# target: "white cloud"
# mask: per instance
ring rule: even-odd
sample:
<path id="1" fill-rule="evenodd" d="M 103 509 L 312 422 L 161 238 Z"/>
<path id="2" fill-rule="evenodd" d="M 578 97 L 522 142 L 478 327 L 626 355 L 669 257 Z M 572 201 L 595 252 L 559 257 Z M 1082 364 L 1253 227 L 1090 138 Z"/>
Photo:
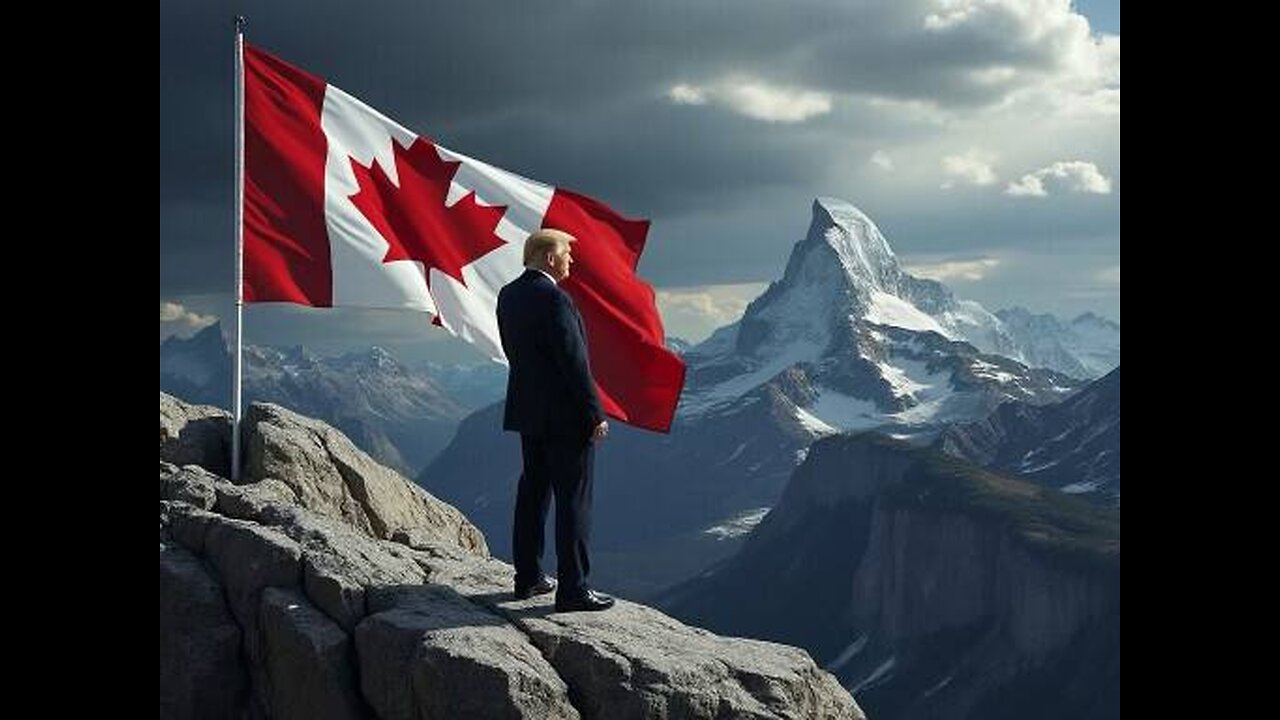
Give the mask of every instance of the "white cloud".
<path id="1" fill-rule="evenodd" d="M 717 328 L 735 321 L 740 318 L 748 304 L 764 290 L 768 283 L 736 283 L 659 289 L 656 293 L 656 299 L 667 334 L 693 342 L 702 340 Z"/>
<path id="2" fill-rule="evenodd" d="M 831 112 L 831 97 L 827 94 L 807 90 L 775 87 L 759 82 L 739 82 L 730 84 L 724 92 L 728 104 L 740 113 L 761 120 L 773 122 L 799 122 L 814 116 Z"/>
<path id="3" fill-rule="evenodd" d="M 981 9 L 977 3 L 973 2 L 949 0 L 940 0 L 936 3 L 937 11 L 928 13 L 925 17 L 923 26 L 926 30 L 937 31 L 945 30 L 973 22 L 979 15 Z"/>
<path id="4" fill-rule="evenodd" d="M 1000 259 L 992 257 L 983 257 L 974 259 L 923 261 L 904 264 L 904 270 L 913 275 L 945 282 L 954 280 L 971 281 L 980 281 L 1001 264 Z"/>
<path id="5" fill-rule="evenodd" d="M 160 301 L 160 323 L 177 323 L 192 329 L 199 329 L 217 322 L 218 318 L 212 315 L 203 315 L 189 310 L 181 304 L 167 301 Z"/>
<path id="6" fill-rule="evenodd" d="M 974 83 L 979 85 L 998 86 L 1006 84 L 1013 80 L 1017 77 L 1017 69 L 1007 65 L 995 65 L 969 71 L 969 77 Z"/>
<path id="7" fill-rule="evenodd" d="M 898 13 L 883 14 L 885 24 L 917 21 L 916 31 L 900 30 L 895 45 L 885 45 L 890 55 L 898 48 L 947 47 L 946 60 L 922 67 L 923 75 L 904 75 L 901 82 L 914 84 L 893 88 L 899 93 L 933 100 L 963 115 L 973 112 L 975 99 L 979 105 L 998 108 L 1012 105 L 1056 119 L 1119 116 L 1120 36 L 1094 32 L 1086 18 L 1075 9 L 1071 0 L 925 0 L 902 3 Z M 893 33 L 893 26 L 878 30 Z"/>
<path id="8" fill-rule="evenodd" d="M 1116 35 L 1101 35 L 1096 38 L 1097 52 L 1095 57 L 1096 67 L 1096 76 L 1106 85 L 1118 88 L 1120 84 L 1121 55 L 1120 50 L 1120 37 Z"/>
<path id="9" fill-rule="evenodd" d="M 1120 265 L 1106 268 L 1097 272 L 1095 275 L 1096 280 L 1102 284 L 1120 286 Z"/>
<path id="10" fill-rule="evenodd" d="M 802 122 L 812 117 L 831 112 L 833 98 L 830 94 L 800 88 L 776 86 L 759 80 L 739 77 L 727 79 L 707 86 L 696 86 L 682 83 L 674 86 L 668 90 L 667 97 L 676 104 L 703 105 L 712 100 L 742 115 L 767 122 L 788 123 Z"/>
<path id="11" fill-rule="evenodd" d="M 1117 37 L 1093 34 L 1086 18 L 1077 12 L 1070 0 L 930 0 L 922 10 L 925 14 L 922 24 L 923 33 L 938 40 L 944 39 L 971 47 L 997 47 L 1003 50 L 1002 55 L 1013 61 L 1003 65 L 1013 70 L 1032 70 L 1063 75 L 1094 76 L 1110 52 L 1103 39 Z"/>
<path id="12" fill-rule="evenodd" d="M 884 170 L 892 172 L 894 169 L 894 164 L 892 158 L 884 150 L 876 150 L 870 158 L 870 162 Z"/>
<path id="13" fill-rule="evenodd" d="M 962 154 L 943 157 L 942 163 L 943 171 L 947 178 L 941 186 L 945 189 L 950 188 L 958 181 L 980 186 L 991 185 L 997 181 L 997 177 L 993 167 L 994 155 L 974 149 Z"/>
<path id="14" fill-rule="evenodd" d="M 1060 122 L 1068 120 L 1118 118 L 1120 114 L 1120 37 L 1113 35 L 1091 35 L 1077 42 L 1069 43 L 1053 60 L 1052 69 L 1034 73 L 1030 78 L 1010 90 L 1001 104 L 1023 114 L 1033 114 Z"/>
<path id="15" fill-rule="evenodd" d="M 1046 197 L 1047 193 L 1044 188 L 1041 178 L 1035 175 L 1026 175 L 1019 180 L 1008 185 L 1005 191 L 1006 194 L 1016 196 Z"/>
<path id="16" fill-rule="evenodd" d="M 1014 196 L 1045 197 L 1049 194 L 1044 181 L 1051 178 L 1067 190 L 1074 192 L 1082 192 L 1098 194 L 1110 194 L 1112 181 L 1101 173 L 1094 163 L 1082 161 L 1059 161 L 1050 165 L 1025 175 L 1017 181 L 1010 183 L 1005 190 L 1006 194 Z"/>
<path id="17" fill-rule="evenodd" d="M 702 105 L 707 102 L 706 93 L 700 89 L 690 85 L 681 83 L 676 85 L 669 89 L 667 96 L 674 104 Z"/>

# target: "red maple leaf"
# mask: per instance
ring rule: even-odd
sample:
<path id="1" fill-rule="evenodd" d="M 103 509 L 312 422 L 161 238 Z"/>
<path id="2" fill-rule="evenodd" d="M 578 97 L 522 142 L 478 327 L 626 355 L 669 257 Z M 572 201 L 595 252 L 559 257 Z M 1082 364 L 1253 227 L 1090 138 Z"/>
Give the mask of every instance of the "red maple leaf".
<path id="1" fill-rule="evenodd" d="M 367 168 L 353 159 L 351 165 L 361 191 L 349 198 L 389 244 L 382 263 L 400 260 L 416 260 L 422 263 L 425 279 L 433 267 L 464 284 L 461 268 L 506 243 L 493 232 L 505 211 L 505 206 L 483 206 L 476 202 L 474 191 L 469 192 L 451 207 L 445 204 L 451 181 L 461 163 L 442 160 L 433 143 L 418 137 L 407 150 L 392 142 L 399 186 L 394 185 L 377 161 Z"/>

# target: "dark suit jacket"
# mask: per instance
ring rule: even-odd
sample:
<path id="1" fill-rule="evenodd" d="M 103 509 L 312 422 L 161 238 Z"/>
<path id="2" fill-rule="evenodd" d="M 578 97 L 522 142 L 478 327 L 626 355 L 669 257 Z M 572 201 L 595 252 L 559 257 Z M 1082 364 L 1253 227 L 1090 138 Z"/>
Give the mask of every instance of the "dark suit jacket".
<path id="1" fill-rule="evenodd" d="M 585 437 L 604 417 L 590 371 L 583 322 L 571 298 L 546 275 L 536 269 L 527 269 L 520 277 L 503 287 L 498 296 L 497 315 L 502 346 L 510 364 L 503 428 L 535 436 L 562 436 Z"/>

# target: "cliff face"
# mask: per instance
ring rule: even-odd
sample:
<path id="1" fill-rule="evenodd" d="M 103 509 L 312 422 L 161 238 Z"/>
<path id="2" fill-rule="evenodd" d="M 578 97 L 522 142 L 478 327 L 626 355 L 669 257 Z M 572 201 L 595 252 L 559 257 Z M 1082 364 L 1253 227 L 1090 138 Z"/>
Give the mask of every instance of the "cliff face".
<path id="1" fill-rule="evenodd" d="M 1030 483 L 991 474 L 965 462 L 870 434 L 819 440 L 796 473 L 778 506 L 766 517 L 738 556 L 659 601 L 675 615 L 722 632 L 749 634 L 802 645 L 842 680 L 876 718 L 1111 717 L 1119 714 L 1119 516 Z M 773 592 L 734 608 L 725 603 L 765 577 Z"/>
<path id="2" fill-rule="evenodd" d="M 243 426 L 247 465 L 243 484 L 233 484 L 207 468 L 225 469 L 229 420 L 216 409 L 190 407 L 162 394 L 160 492 L 160 661 L 161 717 L 378 718 L 863 718 L 863 714 L 847 692 L 804 651 L 773 643 L 722 637 L 680 623 L 657 611 L 624 601 L 604 613 L 553 613 L 549 596 L 518 602 L 511 597 L 512 568 L 490 557 L 482 536 L 459 512 L 358 451 L 336 430 L 273 405 L 254 405 Z"/>

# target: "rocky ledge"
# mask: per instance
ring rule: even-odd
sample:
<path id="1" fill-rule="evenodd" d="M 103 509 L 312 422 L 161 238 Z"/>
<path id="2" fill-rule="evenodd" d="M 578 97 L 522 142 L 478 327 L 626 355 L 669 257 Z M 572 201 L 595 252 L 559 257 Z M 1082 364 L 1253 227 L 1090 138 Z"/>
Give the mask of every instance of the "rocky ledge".
<path id="1" fill-rule="evenodd" d="M 604 613 L 555 613 L 549 595 L 517 602 L 511 596 L 512 567 L 490 556 L 482 535 L 462 514 L 363 453 L 337 430 L 274 405 L 254 404 L 242 425 L 246 468 L 240 485 L 225 479 L 231 420 L 217 408 L 188 405 L 162 392 L 160 486 L 160 716 L 168 718 L 775 718 L 864 718 L 851 696 L 803 650 L 770 642 L 724 637 L 683 624 L 652 608 L 624 601 Z"/>

